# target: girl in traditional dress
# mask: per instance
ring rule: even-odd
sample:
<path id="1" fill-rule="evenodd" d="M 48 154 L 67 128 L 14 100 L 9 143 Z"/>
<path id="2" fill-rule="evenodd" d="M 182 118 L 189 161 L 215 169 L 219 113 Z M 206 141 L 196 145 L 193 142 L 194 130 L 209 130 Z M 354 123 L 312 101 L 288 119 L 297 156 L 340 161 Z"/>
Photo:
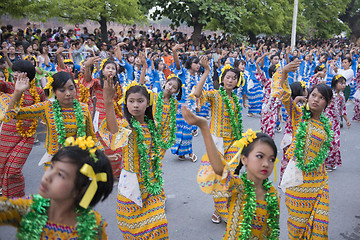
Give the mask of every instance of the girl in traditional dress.
<path id="1" fill-rule="evenodd" d="M 356 89 L 357 89 L 354 95 L 355 102 L 354 111 L 354 115 L 352 119 L 352 120 L 356 121 L 360 121 L 360 68 L 359 66 L 358 72 L 355 79 L 356 83 Z"/>
<path id="2" fill-rule="evenodd" d="M 118 83 L 119 81 L 117 71 L 118 67 L 116 63 L 110 59 L 106 59 L 102 61 L 100 68 L 100 78 L 93 78 L 91 73 L 91 67 L 99 60 L 101 60 L 97 57 L 88 59 L 85 63 L 85 78 L 81 79 L 80 84 L 84 85 L 80 87 L 80 101 L 88 104 L 90 109 L 92 110 L 93 122 L 95 133 L 97 133 L 101 123 L 106 118 L 105 109 L 103 95 L 103 87 L 105 78 L 111 78 L 113 81 L 113 85 L 117 84 L 116 86 L 117 92 L 114 98 L 113 102 L 117 117 L 121 119 L 123 115 L 121 105 L 118 103 L 122 96 L 122 91 L 121 87 Z M 121 149 L 114 151 L 106 147 L 105 148 L 105 153 L 109 158 L 113 168 L 113 172 L 115 179 L 119 178 L 120 174 L 121 156 L 122 156 Z M 118 46 L 115 51 L 121 51 Z M 101 138 L 98 139 L 102 142 Z"/>
<path id="3" fill-rule="evenodd" d="M 39 164 L 45 163 L 45 167 L 49 166 L 51 158 L 64 144 L 66 138 L 71 136 L 76 137 L 92 136 L 95 141 L 97 141 L 93 128 L 90 113 L 86 104 L 83 104 L 76 100 L 76 86 L 72 77 L 68 72 L 57 72 L 50 80 L 47 87 L 51 87 L 55 98 L 47 101 L 38 103 L 25 107 L 16 108 L 16 103 L 20 101 L 21 94 L 29 88 L 29 80 L 24 74 L 20 74 L 15 85 L 15 90 L 10 101 L 4 120 L 4 121 L 8 122 L 14 119 L 20 120 L 31 119 L 35 120 L 39 119 L 45 122 L 47 129 L 45 144 L 46 153 Z"/>
<path id="4" fill-rule="evenodd" d="M 274 83 L 276 90 L 276 96 L 280 98 L 287 111 L 292 122 L 293 130 L 293 140 L 286 154 L 288 159 L 294 162 L 292 169 L 296 176 L 292 179 L 286 177 L 286 168 L 281 184 L 286 190 L 285 202 L 289 213 L 288 224 L 288 239 L 328 239 L 329 205 L 329 199 L 328 176 L 326 171 L 324 162 L 329 152 L 330 145 L 332 138 L 331 124 L 329 120 L 323 113 L 324 110 L 329 103 L 333 94 L 331 88 L 324 84 L 319 84 L 314 86 L 310 92 L 308 102 L 305 107 L 301 108 L 296 105 L 291 97 L 291 93 L 287 79 L 289 71 L 296 71 L 302 60 L 294 60 L 283 68 L 282 73 L 275 73 L 274 79 Z M 288 163 L 289 172 L 291 170 Z"/>
<path id="5" fill-rule="evenodd" d="M 123 159 L 121 173 L 119 181 L 117 201 L 117 216 L 118 226 L 122 233 L 125 239 L 168 239 L 168 233 L 167 220 L 165 214 L 164 195 L 162 173 L 162 157 L 160 149 L 160 145 L 161 137 L 157 130 L 155 123 L 153 119 L 150 95 L 145 87 L 139 85 L 134 81 L 125 88 L 124 95 L 124 118 L 120 120 L 116 118 L 113 103 L 113 99 L 115 92 L 115 88 L 110 80 L 106 79 L 104 86 L 104 97 L 106 112 L 106 121 L 103 122 L 100 132 L 101 136 L 112 149 L 123 148 Z"/>
<path id="6" fill-rule="evenodd" d="M 229 217 L 225 234 L 223 239 L 240 239 L 244 240 L 253 239 L 267 239 L 272 240 L 279 239 L 279 194 L 268 179 L 272 172 L 277 153 L 277 149 L 273 139 L 263 133 L 256 133 L 249 129 L 237 143 L 241 146 L 240 150 L 232 161 L 236 160 L 239 153 L 241 160 L 234 172 L 230 162 L 225 163 L 224 156 L 219 152 L 213 139 L 206 119 L 197 116 L 190 111 L 184 106 L 182 106 L 182 111 L 184 118 L 189 124 L 193 124 L 200 127 L 207 151 L 207 155 L 210 161 L 211 165 L 221 184 L 214 185 L 214 190 L 226 192 L 230 196 L 229 201 Z M 239 175 L 240 171 L 243 165 L 246 166 L 246 173 Z"/>
<path id="7" fill-rule="evenodd" d="M 27 158 L 31 151 L 34 141 L 34 137 L 38 124 L 38 120 L 20 120 L 10 119 L 7 121 L 0 119 L 4 121 L 2 125 L 0 139 L 0 181 L 3 195 L 7 197 L 23 197 L 25 194 L 25 186 L 24 177 L 21 172 Z M 27 107 L 45 100 L 45 95 L 42 89 L 36 87 L 34 78 L 35 76 L 35 67 L 30 61 L 22 60 L 18 60 L 12 67 L 15 82 L 25 76 L 30 84 L 30 88 L 18 95 L 18 107 Z M 16 93 L 15 83 L 0 81 L 0 91 L 4 93 L 1 98 L 2 118 L 3 118 L 11 98 L 11 94 L 15 95 Z"/>
<path id="8" fill-rule="evenodd" d="M 51 159 L 51 165 L 45 172 L 42 178 L 39 188 L 39 195 L 33 195 L 25 198 L 9 199 L 5 197 L 0 197 L 0 225 L 12 225 L 18 229 L 17 239 L 90 239 L 103 240 L 108 239 L 105 230 L 107 224 L 103 219 L 100 214 L 92 209 L 98 202 L 103 201 L 108 197 L 112 190 L 113 186 L 113 178 L 109 161 L 105 155 L 94 147 L 95 143 L 90 136 L 87 138 L 83 137 L 76 140 L 69 138 L 66 141 L 66 147 L 57 152 Z"/>
<path id="9" fill-rule="evenodd" d="M 328 156 L 325 161 L 325 166 L 328 172 L 334 170 L 342 164 L 340 150 L 340 129 L 341 118 L 342 116 L 345 120 L 348 127 L 352 126 L 346 114 L 345 97 L 343 91 L 346 86 L 346 79 L 341 75 L 335 75 L 332 80 L 331 87 L 333 91 L 333 97 L 325 111 L 325 115 L 328 117 L 332 124 L 331 127 L 334 134 L 333 136 L 333 140 L 330 146 L 330 151 Z"/>
<path id="10" fill-rule="evenodd" d="M 239 149 L 233 146 L 234 141 L 240 139 L 242 135 L 242 113 L 239 99 L 233 91 L 244 83 L 244 79 L 238 69 L 232 68 L 229 64 L 223 67 L 219 82 L 221 86 L 219 90 L 204 91 L 203 86 L 207 76 L 206 76 L 210 70 L 207 59 L 206 57 L 203 62 L 204 64 L 205 72 L 195 89 L 194 96 L 197 97 L 201 106 L 210 103 L 211 118 L 210 123 L 210 127 L 213 137 L 217 143 L 219 151 L 223 154 L 226 161 L 229 162 Z M 228 218 L 227 199 L 228 198 L 220 193 L 214 193 L 215 211 L 212 216 L 212 221 L 215 223 L 220 223 L 222 217 L 226 222 Z M 207 182 L 208 186 L 217 183 L 213 182 L 209 183 L 207 177 L 208 175 L 214 173 L 207 158 L 203 158 L 202 161 L 198 176 L 199 183 Z M 235 169 L 238 163 L 234 162 L 232 166 Z"/>
<path id="11" fill-rule="evenodd" d="M 282 118 L 281 111 L 281 104 L 280 100 L 272 95 L 273 84 L 272 78 L 274 73 L 280 70 L 280 64 L 275 65 L 271 65 L 268 69 L 270 78 L 267 78 L 264 73 L 260 68 L 259 64 L 261 60 L 265 55 L 264 55 L 256 60 L 257 72 L 255 75 L 258 81 L 262 83 L 265 95 L 263 101 L 261 113 L 261 118 L 260 122 L 261 126 L 261 131 L 267 134 L 274 139 L 275 135 L 275 128 L 278 118 L 280 122 Z"/>
<path id="12" fill-rule="evenodd" d="M 280 181 L 281 183 L 282 177 L 283 175 L 289 161 L 289 160 L 286 155 L 286 153 L 289 147 L 292 142 L 293 133 L 293 129 L 291 119 L 289 116 L 286 116 L 286 120 L 284 133 L 280 148 L 283 149 L 283 157 L 281 161 Z M 302 82 L 294 82 L 290 85 L 291 93 L 291 98 L 293 99 L 294 103 L 298 105 L 300 107 L 304 105 L 306 103 L 308 94 L 307 88 L 305 82 L 301 81 Z"/>
<path id="13" fill-rule="evenodd" d="M 189 155 L 191 162 L 197 162 L 197 156 L 193 153 L 192 144 L 193 133 L 194 131 L 194 136 L 197 135 L 197 128 L 193 126 L 188 125 L 184 120 L 181 114 L 181 109 L 180 104 L 187 104 L 194 112 L 196 104 L 194 100 L 189 97 L 192 90 L 195 85 L 199 82 L 200 78 L 198 74 L 200 67 L 200 59 L 194 56 L 190 57 L 186 62 L 184 68 L 181 64 L 178 55 L 177 51 L 184 46 L 180 44 L 176 44 L 173 49 L 173 55 L 176 67 L 173 71 L 175 75 L 179 77 L 184 85 L 184 90 L 178 109 L 176 122 L 177 128 L 175 145 L 171 149 L 172 154 L 178 155 L 178 160 L 185 160 L 185 155 Z"/>

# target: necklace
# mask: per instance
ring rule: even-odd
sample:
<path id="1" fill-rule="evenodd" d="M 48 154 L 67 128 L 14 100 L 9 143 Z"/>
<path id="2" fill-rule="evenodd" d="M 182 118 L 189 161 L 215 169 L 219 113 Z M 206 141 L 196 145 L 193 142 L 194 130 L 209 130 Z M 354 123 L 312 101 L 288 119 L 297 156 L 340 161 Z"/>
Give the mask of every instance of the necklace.
<path id="1" fill-rule="evenodd" d="M 164 101 L 163 96 L 163 91 L 161 91 L 158 96 L 157 101 L 157 103 L 155 111 L 155 119 L 157 123 L 157 132 L 159 135 L 159 144 L 161 148 L 166 149 L 170 148 L 174 143 L 176 138 L 175 131 L 176 133 L 176 112 L 175 99 L 172 95 L 170 98 L 170 121 L 169 119 L 170 127 L 170 132 L 169 139 L 167 142 L 162 140 L 161 135 L 162 137 L 161 129 L 162 117 L 163 105 Z"/>
<path id="2" fill-rule="evenodd" d="M 64 146 L 65 141 L 66 137 L 66 134 L 62 110 L 57 99 L 53 102 L 53 111 L 55 124 L 58 136 L 58 143 L 62 146 Z M 80 104 L 78 100 L 74 99 L 76 100 L 73 100 L 73 106 L 76 119 L 77 131 L 77 137 L 82 137 L 86 136 L 85 123 L 84 115 Z"/>
<path id="3" fill-rule="evenodd" d="M 33 119 L 31 125 L 28 130 L 29 131 L 25 131 L 23 127 L 23 120 L 17 120 L 16 125 L 17 132 L 24 138 L 28 138 L 33 136 L 35 133 L 37 128 L 38 122 L 38 120 L 37 119 Z M 29 90 L 30 94 L 32 97 L 34 101 L 34 104 L 36 104 L 40 102 L 40 98 L 38 93 L 37 92 L 35 84 L 35 79 L 31 81 L 30 86 L 31 86 Z M 24 101 L 24 94 L 23 94 L 20 100 L 19 106 L 20 108 L 23 107 Z"/>
<path id="4" fill-rule="evenodd" d="M 244 183 L 244 193 L 246 196 L 245 202 L 242 207 L 243 211 L 243 219 L 240 225 L 240 230 L 241 236 L 240 234 L 239 240 L 246 240 L 250 239 L 252 228 L 251 224 L 254 217 L 257 205 L 256 200 L 256 194 L 254 188 L 254 184 L 251 180 L 247 179 L 247 174 L 246 172 L 240 176 L 240 177 Z M 269 192 L 270 188 L 272 184 L 267 178 L 263 183 L 263 187 L 266 192 L 265 196 L 265 200 L 267 204 L 267 212 L 269 216 L 267 222 L 269 228 L 271 232 L 270 236 L 267 238 L 270 240 L 274 240 L 279 238 L 279 211 L 278 200 L 275 192 Z"/>
<path id="5" fill-rule="evenodd" d="M 33 202 L 30 207 L 30 211 L 23 217 L 20 223 L 20 228 L 17 234 L 17 238 L 21 240 L 36 240 L 40 239 L 43 231 L 43 229 L 47 222 L 48 218 L 47 211 L 50 205 L 50 200 L 42 198 L 40 195 L 33 195 Z M 98 226 L 96 224 L 96 218 L 94 212 L 89 208 L 85 209 L 81 208 L 76 208 L 77 215 L 76 220 L 77 220 L 76 229 L 80 240 L 97 239 Z"/>
<path id="6" fill-rule="evenodd" d="M 143 132 L 143 130 L 139 122 L 131 116 L 131 123 L 137 133 L 137 137 L 136 139 L 138 150 L 138 154 L 140 158 L 140 168 L 142 173 L 144 177 L 144 183 L 145 187 L 149 193 L 153 195 L 157 195 L 161 193 L 163 184 L 162 172 L 161 163 L 161 159 L 159 156 L 159 138 L 157 132 L 156 134 L 156 129 L 154 121 L 149 119 L 145 115 L 145 121 L 151 134 L 153 143 L 151 146 L 151 153 L 153 153 L 153 156 L 150 156 L 150 160 L 152 164 L 153 174 L 155 182 L 151 182 L 149 171 L 150 169 L 150 165 L 148 161 L 149 157 L 147 151 L 148 148 L 145 142 L 145 138 Z"/>
<path id="7" fill-rule="evenodd" d="M 230 100 L 223 87 L 219 87 L 219 91 L 225 104 L 227 112 L 228 112 L 233 133 L 235 135 L 235 139 L 238 140 L 242 138 L 243 127 L 242 124 L 242 118 L 241 107 L 239 103 L 239 99 L 238 98 L 234 92 L 231 92 L 232 97 L 234 101 L 236 108 L 238 111 L 237 120 L 235 114 L 231 106 Z"/>
<path id="8" fill-rule="evenodd" d="M 332 142 L 333 136 L 332 138 L 333 133 L 330 126 L 330 122 L 328 118 L 321 112 L 320 120 L 322 124 L 327 135 L 327 139 L 325 141 L 322 145 L 316 157 L 305 165 L 304 154 L 304 149 L 307 129 L 308 125 L 308 121 L 311 116 L 311 112 L 304 107 L 303 108 L 303 116 L 296 134 L 296 140 L 295 144 L 296 148 L 294 152 L 296 157 L 297 167 L 304 172 L 309 172 L 316 171 L 320 165 L 324 163 L 324 161 L 327 157 L 329 152 L 330 144 Z"/>

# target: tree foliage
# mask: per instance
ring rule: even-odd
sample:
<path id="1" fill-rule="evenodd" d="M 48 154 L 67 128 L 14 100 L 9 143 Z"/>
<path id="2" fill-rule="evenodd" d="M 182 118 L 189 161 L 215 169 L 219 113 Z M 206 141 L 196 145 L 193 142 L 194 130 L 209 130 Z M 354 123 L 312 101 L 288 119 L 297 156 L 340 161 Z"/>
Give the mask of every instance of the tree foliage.
<path id="1" fill-rule="evenodd" d="M 105 0 L 64 0 L 60 1 L 53 1 L 53 8 L 52 12 L 53 16 L 62 18 L 71 23 L 81 23 L 87 20 L 97 21 L 100 25 L 102 37 L 102 41 L 107 41 L 107 22 L 115 22 L 125 24 L 130 24 L 136 21 L 144 21 L 145 19 L 143 12 L 141 12 L 138 4 L 138 0 Z"/>
<path id="2" fill-rule="evenodd" d="M 360 38 L 360 0 L 350 0 L 349 4 L 348 4 L 346 9 L 344 13 L 340 15 L 340 19 L 348 25 L 351 31 L 351 34 L 353 38 Z"/>

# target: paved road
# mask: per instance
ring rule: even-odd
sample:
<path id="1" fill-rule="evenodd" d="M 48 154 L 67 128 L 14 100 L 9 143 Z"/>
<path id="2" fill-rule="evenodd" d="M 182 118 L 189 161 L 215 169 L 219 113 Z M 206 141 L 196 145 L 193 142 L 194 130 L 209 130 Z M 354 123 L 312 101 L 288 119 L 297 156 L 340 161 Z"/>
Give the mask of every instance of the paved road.
<path id="1" fill-rule="evenodd" d="M 196 182 L 196 175 L 201 161 L 194 163 L 190 161 L 178 161 L 176 157 L 167 152 L 164 161 L 164 171 L 165 189 L 167 198 L 166 207 L 166 212 L 169 224 L 169 231 L 170 239 L 181 240 L 189 240 L 196 239 L 200 240 L 221 239 L 226 228 L 224 223 L 216 225 L 211 222 L 210 218 L 214 208 L 211 196 L 207 195 L 201 191 Z M 351 240 L 360 239 L 360 160 L 360 122 L 352 122 L 351 129 L 341 129 L 341 138 L 343 166 L 334 171 L 329 173 L 330 201 L 330 218 L 329 235 L 330 239 L 339 240 L 346 239 Z M 23 170 L 26 183 L 26 194 L 37 193 L 38 188 L 43 171 L 43 167 L 38 167 L 37 164 L 44 152 L 44 146 L 43 135 L 40 134 L 40 145 L 35 145 Z M 116 187 L 110 197 L 95 208 L 106 218 L 109 224 L 107 228 L 109 239 L 123 239 L 116 223 Z M 287 239 L 287 210 L 284 201 L 284 195 L 281 191 L 281 215 L 280 220 L 281 240 Z M 15 228 L 2 226 L 0 230 L 0 240 L 15 240 Z M 200 157 L 206 152 L 201 135 L 193 140 L 194 152 Z M 244 116 L 244 124 L 245 128 L 259 129 L 259 118 L 251 118 Z M 353 114 L 353 104 L 347 103 L 348 111 L 350 118 Z M 277 133 L 275 139 L 278 147 L 283 133 Z M 282 156 L 281 151 L 279 151 L 279 160 Z M 277 168 L 280 169 L 280 163 Z"/>

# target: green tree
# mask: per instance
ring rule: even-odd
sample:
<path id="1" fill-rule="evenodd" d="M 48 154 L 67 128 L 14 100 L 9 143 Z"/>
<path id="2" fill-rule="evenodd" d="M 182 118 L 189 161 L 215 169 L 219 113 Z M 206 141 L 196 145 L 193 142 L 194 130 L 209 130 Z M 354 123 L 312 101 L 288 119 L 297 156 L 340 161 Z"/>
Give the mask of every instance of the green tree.
<path id="1" fill-rule="evenodd" d="M 183 1 L 173 0 L 159 0 L 151 1 L 141 0 L 146 4 L 158 7 L 150 16 L 155 20 L 159 19 L 164 16 L 169 18 L 172 22 L 172 26 L 179 26 L 182 22 L 194 28 L 192 35 L 195 44 L 198 44 L 203 28 L 215 18 L 216 22 L 223 30 L 228 31 L 234 29 L 241 24 L 241 16 L 247 13 L 243 7 L 243 1 L 235 0 L 187 0 Z"/>
<path id="2" fill-rule="evenodd" d="M 60 1 L 52 1 L 53 7 L 51 11 L 52 16 L 61 18 L 68 22 L 73 23 L 81 23 L 87 20 L 91 20 L 99 23 L 100 25 L 101 35 L 102 41 L 108 42 L 107 31 L 107 22 L 115 22 L 125 24 L 130 24 L 136 21 L 145 21 L 146 19 L 144 14 L 140 9 L 138 4 L 138 0 L 66 0 Z"/>
<path id="3" fill-rule="evenodd" d="M 340 15 L 340 19 L 348 25 L 351 31 L 351 37 L 356 39 L 360 38 L 360 10 L 359 12 L 360 6 L 360 1 L 358 0 L 351 0 L 347 6 L 347 7 L 344 13 Z"/>
<path id="4" fill-rule="evenodd" d="M 7 14 L 13 17 L 18 18 L 23 18 L 29 16 L 30 18 L 45 21 L 46 19 L 48 2 L 47 1 L 25 0 L 2 0 L 0 6 L 0 15 L 4 15 Z"/>

